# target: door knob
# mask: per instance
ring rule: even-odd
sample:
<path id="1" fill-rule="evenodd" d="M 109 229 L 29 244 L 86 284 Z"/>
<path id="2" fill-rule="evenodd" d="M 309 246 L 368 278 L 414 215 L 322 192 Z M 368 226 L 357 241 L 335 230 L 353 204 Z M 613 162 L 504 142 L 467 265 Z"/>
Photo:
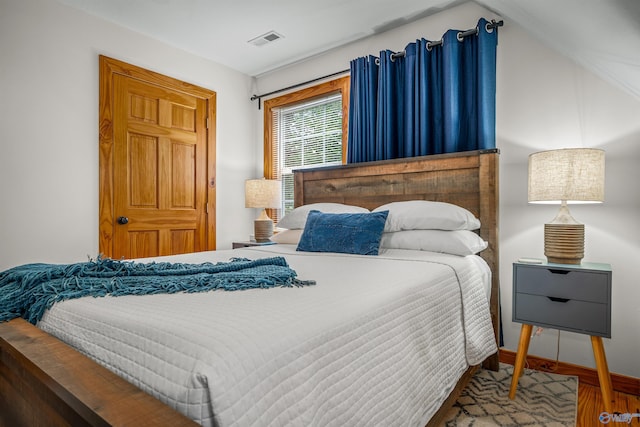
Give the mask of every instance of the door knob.
<path id="1" fill-rule="evenodd" d="M 128 223 L 129 221 L 129 219 L 128 218 L 124 216 L 121 216 L 117 218 L 118 225 L 119 224 L 123 225 Z"/>

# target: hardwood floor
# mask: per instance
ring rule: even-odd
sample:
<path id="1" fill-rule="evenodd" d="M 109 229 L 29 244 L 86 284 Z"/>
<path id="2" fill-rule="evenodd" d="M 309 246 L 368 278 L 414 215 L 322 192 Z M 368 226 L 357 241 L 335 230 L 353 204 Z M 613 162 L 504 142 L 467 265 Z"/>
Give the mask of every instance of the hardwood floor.
<path id="1" fill-rule="evenodd" d="M 578 399 L 577 427 L 586 427 L 607 425 L 600 422 L 599 417 L 604 410 L 601 393 L 599 387 L 579 382 Z M 640 396 L 636 396 L 614 391 L 613 396 L 615 401 L 614 406 L 614 411 L 623 414 L 638 414 L 640 417 Z M 637 426 L 640 425 L 640 418 L 633 418 L 631 423 L 610 421 L 608 425 L 616 426 L 625 425 Z"/>

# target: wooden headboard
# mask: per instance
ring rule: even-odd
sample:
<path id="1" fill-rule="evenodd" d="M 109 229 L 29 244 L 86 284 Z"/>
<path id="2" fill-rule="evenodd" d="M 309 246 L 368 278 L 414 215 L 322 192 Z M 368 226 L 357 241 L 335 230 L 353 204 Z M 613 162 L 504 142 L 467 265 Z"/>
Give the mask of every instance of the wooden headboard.
<path id="1" fill-rule="evenodd" d="M 499 150 L 485 150 L 436 155 L 299 170 L 294 171 L 295 187 L 294 202 L 295 206 L 314 203 L 331 202 L 360 206 L 371 209 L 392 201 L 425 200 L 448 202 L 466 208 L 481 220 L 480 236 L 488 243 L 488 248 L 480 254 L 492 270 L 491 303 L 491 314 L 497 341 L 499 334 L 499 266 L 498 237 L 498 166 Z M 498 370 L 498 354 L 485 361 L 485 367 Z"/>

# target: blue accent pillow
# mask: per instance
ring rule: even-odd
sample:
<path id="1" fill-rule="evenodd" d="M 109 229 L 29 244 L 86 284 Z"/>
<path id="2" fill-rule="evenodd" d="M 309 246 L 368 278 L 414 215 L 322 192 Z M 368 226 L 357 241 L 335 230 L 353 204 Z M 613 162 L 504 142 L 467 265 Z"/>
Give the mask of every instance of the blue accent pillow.
<path id="1" fill-rule="evenodd" d="M 370 255 L 378 255 L 382 234 L 386 221 L 388 211 L 383 211 L 372 213 L 324 213 L 312 209 L 308 214 L 304 230 L 297 247 L 297 251 L 318 252 L 331 252 Z"/>

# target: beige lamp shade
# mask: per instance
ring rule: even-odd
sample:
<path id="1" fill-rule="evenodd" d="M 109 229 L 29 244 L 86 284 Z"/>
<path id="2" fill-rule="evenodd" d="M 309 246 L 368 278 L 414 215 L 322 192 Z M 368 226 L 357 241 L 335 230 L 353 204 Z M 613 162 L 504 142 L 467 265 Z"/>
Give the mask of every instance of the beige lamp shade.
<path id="1" fill-rule="evenodd" d="M 555 203 L 559 204 L 564 201 L 568 203 L 598 203 L 604 201 L 605 154 L 603 150 L 587 148 L 577 148 L 573 149 L 563 149 L 539 152 L 529 155 L 529 170 L 528 199 L 530 203 Z"/>
<path id="2" fill-rule="evenodd" d="M 245 208 L 281 208 L 281 182 L 277 180 L 257 179 L 253 179 L 245 181 Z"/>
<path id="3" fill-rule="evenodd" d="M 584 224 L 580 224 L 571 216 L 567 204 L 576 203 L 600 203 L 604 201 L 604 188 L 605 156 L 603 150 L 587 148 L 575 148 L 546 151 L 529 155 L 529 166 L 528 199 L 530 203 L 553 203 L 561 205 L 558 215 L 549 223 L 545 224 L 544 243 L 545 255 L 549 262 L 564 264 L 579 264 L 584 256 Z"/>
<path id="4" fill-rule="evenodd" d="M 250 208 L 261 208 L 261 215 L 254 222 L 254 235 L 256 242 L 268 242 L 273 234 L 273 222 L 266 213 L 265 208 L 281 208 L 281 182 L 276 180 L 258 179 L 253 179 L 245 181 L 245 207 Z"/>

